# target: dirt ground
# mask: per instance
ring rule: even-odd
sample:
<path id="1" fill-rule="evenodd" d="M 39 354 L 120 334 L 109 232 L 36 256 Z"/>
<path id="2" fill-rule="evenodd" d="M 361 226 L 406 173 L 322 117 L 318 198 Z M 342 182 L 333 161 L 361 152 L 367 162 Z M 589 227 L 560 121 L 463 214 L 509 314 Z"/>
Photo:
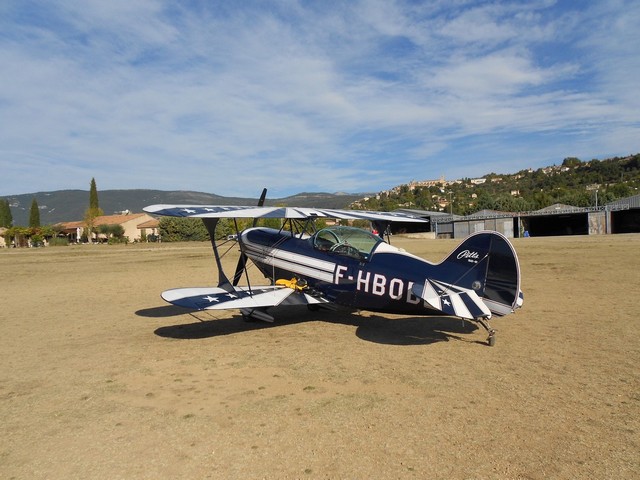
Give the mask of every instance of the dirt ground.
<path id="1" fill-rule="evenodd" d="M 209 244 L 93 246 L 0 250 L 0 353 L 0 479 L 147 479 L 178 478 L 317 479 L 369 478 L 640 479 L 640 318 L 640 235 L 587 237 L 533 238 L 513 240 L 521 262 L 525 303 L 518 313 L 491 322 L 498 331 L 496 347 L 485 346 L 485 331 L 458 319 L 385 316 L 376 314 L 282 309 L 273 325 L 244 322 L 237 311 L 195 314 L 164 304 L 158 293 L 171 287 L 215 285 L 217 279 Z M 438 261 L 458 242 L 394 238 L 394 243 L 429 260 Z M 225 258 L 227 265 L 235 265 L 234 251 Z"/>

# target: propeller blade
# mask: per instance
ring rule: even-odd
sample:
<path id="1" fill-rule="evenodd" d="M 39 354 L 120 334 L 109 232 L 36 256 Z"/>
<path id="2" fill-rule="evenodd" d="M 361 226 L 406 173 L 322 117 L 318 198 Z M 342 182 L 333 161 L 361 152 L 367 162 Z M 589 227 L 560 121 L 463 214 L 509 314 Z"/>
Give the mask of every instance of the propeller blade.
<path id="1" fill-rule="evenodd" d="M 247 256 L 242 250 L 242 244 L 241 246 L 241 252 L 232 281 L 233 286 L 237 286 L 244 270 L 246 266 Z M 267 192 L 267 188 L 263 188 L 263 190 L 256 206 L 260 207 L 264 206 L 265 201 Z M 258 219 L 255 218 L 252 225 L 254 228 L 257 224 Z"/>
<path id="2" fill-rule="evenodd" d="M 247 257 L 243 252 L 241 252 L 232 281 L 232 286 L 237 286 L 241 277 L 245 267 L 246 267 L 246 263 Z"/>

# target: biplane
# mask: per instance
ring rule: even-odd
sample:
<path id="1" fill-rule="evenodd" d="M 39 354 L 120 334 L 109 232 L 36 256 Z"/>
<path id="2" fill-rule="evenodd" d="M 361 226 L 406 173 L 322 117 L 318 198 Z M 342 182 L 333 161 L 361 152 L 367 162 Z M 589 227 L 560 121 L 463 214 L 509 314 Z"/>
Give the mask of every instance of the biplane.
<path id="1" fill-rule="evenodd" d="M 523 295 L 520 289 L 520 268 L 515 250 L 506 237 L 494 231 L 484 231 L 472 234 L 439 263 L 432 263 L 392 245 L 383 238 L 392 222 L 423 222 L 427 220 L 406 213 L 264 206 L 265 189 L 257 206 L 154 205 L 143 208 L 149 214 L 202 219 L 209 233 L 219 276 L 217 287 L 176 288 L 162 292 L 162 298 L 171 304 L 195 310 L 239 309 L 245 318 L 273 322 L 274 318 L 268 310 L 274 307 L 288 305 L 307 305 L 310 310 L 340 306 L 358 310 L 419 316 L 453 316 L 479 323 L 488 333 L 487 344 L 495 345 L 495 331 L 488 322 L 494 316 L 502 316 L 512 313 L 523 305 Z M 221 218 L 234 218 L 240 255 L 236 270 L 231 277 L 223 271 L 216 230 Z M 341 220 L 368 220 L 371 230 L 341 225 L 318 228 L 318 218 Z M 268 280 L 265 285 L 252 285 L 246 272 L 251 261 Z M 256 227 L 258 219 L 281 219 L 281 228 Z M 238 229 L 237 219 L 254 219 L 252 228 Z"/>

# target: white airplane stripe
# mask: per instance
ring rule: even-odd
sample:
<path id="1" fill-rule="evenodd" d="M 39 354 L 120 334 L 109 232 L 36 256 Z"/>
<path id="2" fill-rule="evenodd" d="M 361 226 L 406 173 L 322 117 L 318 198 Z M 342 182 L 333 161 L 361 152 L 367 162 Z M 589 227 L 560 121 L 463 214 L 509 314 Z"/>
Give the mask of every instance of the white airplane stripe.
<path id="1" fill-rule="evenodd" d="M 283 250 L 278 250 L 274 253 L 277 258 L 285 260 L 305 266 L 309 266 L 325 272 L 333 274 L 337 263 L 318 259 L 306 255 L 290 252 Z"/>
<path id="2" fill-rule="evenodd" d="M 432 285 L 427 281 L 424 285 L 422 294 L 421 298 L 433 307 L 441 311 L 442 307 L 441 299 L 440 297 Z"/>
<path id="3" fill-rule="evenodd" d="M 301 254 L 290 252 L 282 249 L 266 247 L 262 245 L 250 243 L 245 241 L 243 245 L 244 247 L 245 253 L 263 257 L 271 257 L 276 256 L 290 260 L 295 262 L 298 259 L 303 259 L 302 263 L 307 264 L 311 262 L 316 263 L 320 269 L 324 263 L 325 266 L 327 271 L 334 269 L 335 263 L 321 260 Z"/>
<path id="4" fill-rule="evenodd" d="M 480 297 L 474 291 L 461 288 L 449 288 L 442 282 L 426 279 L 425 283 L 422 287 L 421 295 L 417 295 L 432 307 L 440 311 L 458 316 L 462 318 L 473 319 L 475 317 L 471 310 L 477 313 L 479 311 L 490 319 L 492 313 Z"/>
<path id="5" fill-rule="evenodd" d="M 309 257 L 303 256 L 297 256 L 294 254 L 288 255 L 282 255 L 280 250 L 269 250 L 261 248 L 254 248 L 248 247 L 244 250 L 249 256 L 263 263 L 271 265 L 273 260 L 276 259 L 287 261 L 292 264 L 307 266 L 311 265 L 311 262 L 305 261 L 309 259 Z M 302 262 L 298 261 L 302 259 Z"/>
<path id="6" fill-rule="evenodd" d="M 444 289 L 449 291 L 466 292 L 469 296 L 479 307 L 482 311 L 486 313 L 487 309 L 492 313 L 502 316 L 513 313 L 514 308 L 518 308 L 522 305 L 523 301 L 521 296 L 522 292 L 520 292 L 514 306 L 509 305 L 486 298 L 478 296 L 476 292 L 472 290 L 468 290 L 441 282 L 432 281 L 433 283 Z"/>
<path id="7" fill-rule="evenodd" d="M 481 317 L 491 318 L 492 314 L 484 302 L 482 298 L 478 296 L 475 292 L 470 290 L 460 294 L 460 298 L 465 304 L 471 315 L 476 318 Z"/>
<path id="8" fill-rule="evenodd" d="M 327 272 L 323 270 L 320 270 L 311 265 L 304 265 L 297 262 L 293 262 L 271 256 L 264 256 L 255 260 L 284 270 L 293 271 L 304 276 L 327 282 L 333 282 L 334 276 L 333 272 Z"/>
<path id="9" fill-rule="evenodd" d="M 331 282 L 333 281 L 336 264 L 332 262 L 321 260 L 308 256 L 276 249 L 272 250 L 268 250 L 254 247 L 250 245 L 246 245 L 245 251 L 250 258 L 255 261 L 287 270 L 294 271 L 319 280 Z"/>
<path id="10" fill-rule="evenodd" d="M 325 264 L 320 266 L 325 268 L 318 268 L 318 265 L 313 258 L 301 255 L 296 256 L 294 255 L 292 260 L 281 258 L 272 254 L 267 254 L 253 250 L 247 248 L 246 253 L 254 261 L 286 270 L 298 272 L 306 276 L 320 280 L 329 282 L 333 282 L 333 270 L 336 268 L 334 263 L 331 270 L 326 269 L 328 262 L 322 262 Z"/>
<path id="11" fill-rule="evenodd" d="M 521 308 L 523 304 L 524 299 L 523 297 L 523 293 L 524 292 L 520 291 L 516 303 L 516 308 Z"/>
<path id="12" fill-rule="evenodd" d="M 463 295 L 470 301 L 474 303 L 487 317 L 491 318 L 491 310 L 487 305 L 487 300 L 481 297 L 473 290 L 467 289 L 442 282 L 432 281 L 435 284 L 447 292 L 451 296 L 454 307 L 457 313 L 457 303 L 452 299 L 455 298 L 464 304 Z M 466 318 L 463 314 L 457 315 L 465 318 L 473 319 L 475 317 L 471 313 L 468 307 L 464 305 L 464 308 L 459 311 L 468 315 Z"/>
<path id="13" fill-rule="evenodd" d="M 449 297 L 452 303 L 453 308 L 456 315 L 462 318 L 473 319 L 473 316 L 458 294 L 450 293 Z"/>
<path id="14" fill-rule="evenodd" d="M 496 315 L 503 316 L 508 314 L 513 313 L 513 309 L 510 305 L 506 305 L 492 300 L 487 299 L 483 299 L 483 300 L 491 312 L 495 313 Z"/>

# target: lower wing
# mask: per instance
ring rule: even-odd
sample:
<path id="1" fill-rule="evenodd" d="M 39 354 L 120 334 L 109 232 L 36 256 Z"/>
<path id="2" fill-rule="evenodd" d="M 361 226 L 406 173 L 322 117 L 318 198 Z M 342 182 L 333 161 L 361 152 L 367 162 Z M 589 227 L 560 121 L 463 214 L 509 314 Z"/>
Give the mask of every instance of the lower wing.
<path id="1" fill-rule="evenodd" d="M 283 305 L 327 304 L 331 302 L 321 297 L 314 296 L 299 290 L 277 285 L 275 286 L 236 287 L 234 291 L 230 292 L 222 288 L 211 287 L 178 288 L 165 291 L 161 295 L 164 300 L 172 304 L 182 307 L 199 310 L 247 309 L 264 308 Z"/>

